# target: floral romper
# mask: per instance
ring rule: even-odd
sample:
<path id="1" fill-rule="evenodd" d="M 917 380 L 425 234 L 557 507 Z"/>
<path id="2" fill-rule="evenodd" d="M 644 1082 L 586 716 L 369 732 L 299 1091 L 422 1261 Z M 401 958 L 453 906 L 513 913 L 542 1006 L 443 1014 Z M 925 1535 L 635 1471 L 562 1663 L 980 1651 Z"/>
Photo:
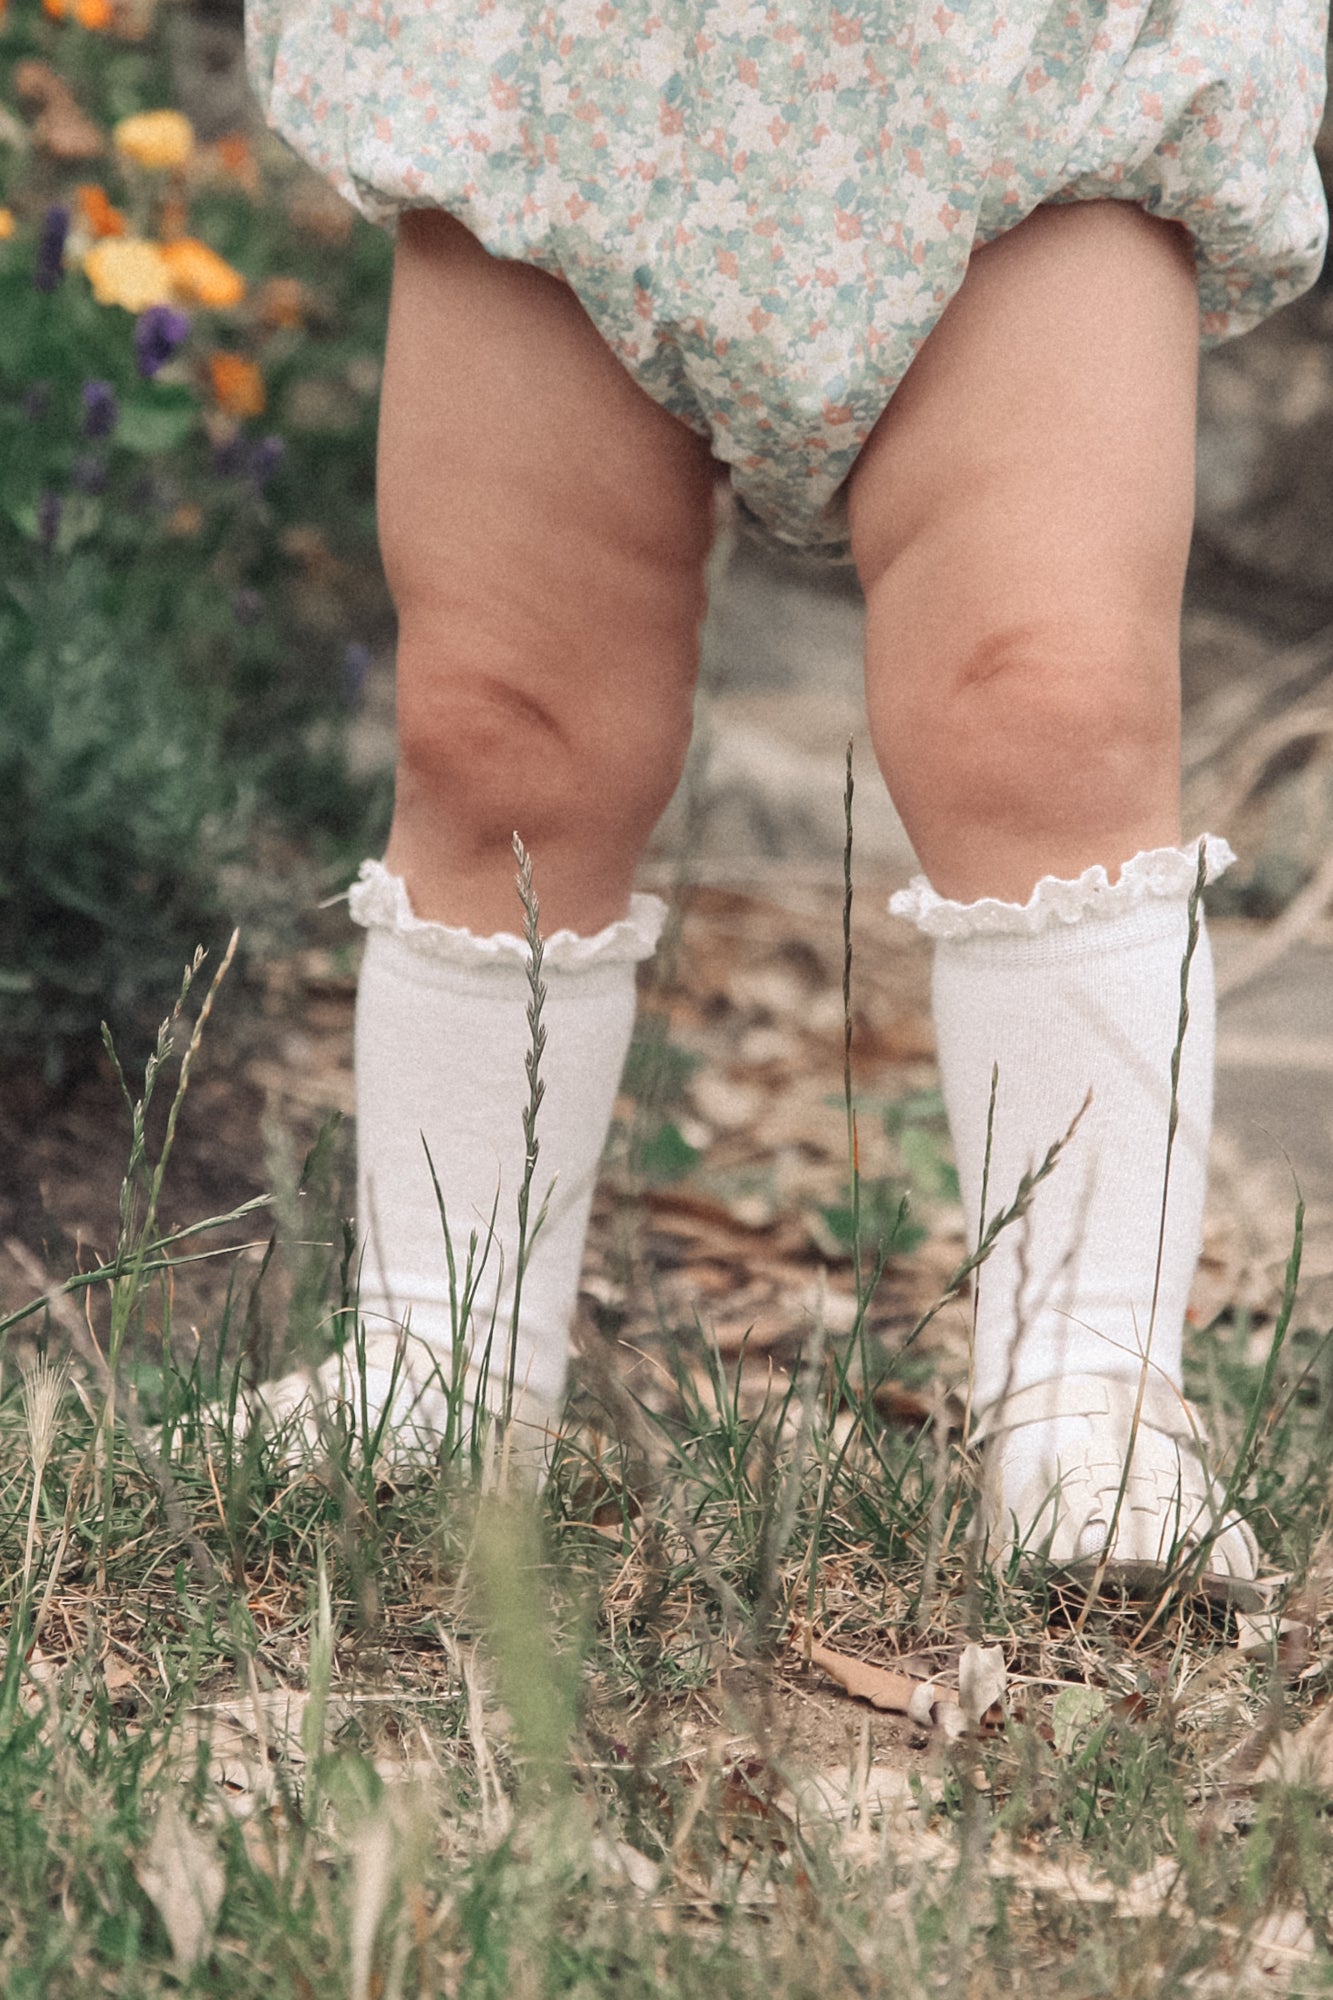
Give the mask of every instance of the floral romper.
<path id="1" fill-rule="evenodd" d="M 565 278 L 613 350 L 646 392 L 710 441 L 746 508 L 783 541 L 833 552 L 847 541 L 842 485 L 862 445 L 965 273 L 970 254 L 1045 203 L 1118 197 L 1188 226 L 1195 246 L 1204 344 L 1243 332 L 1312 285 L 1322 263 L 1329 219 L 1312 146 L 1324 99 L 1328 0 L 849 0 L 641 0 L 248 0 L 250 71 L 270 122 L 364 214 L 387 221 L 405 207 L 440 207 L 461 219 L 494 255 L 524 261 Z"/>

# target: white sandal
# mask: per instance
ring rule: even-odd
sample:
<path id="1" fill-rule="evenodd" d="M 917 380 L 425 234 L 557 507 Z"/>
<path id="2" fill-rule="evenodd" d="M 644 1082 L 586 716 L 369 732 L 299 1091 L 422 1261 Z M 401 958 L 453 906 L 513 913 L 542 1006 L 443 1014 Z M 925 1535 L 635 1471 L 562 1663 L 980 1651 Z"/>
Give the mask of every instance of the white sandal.
<path id="1" fill-rule="evenodd" d="M 1260 1552 L 1251 1530 L 1235 1512 L 1222 1516 L 1223 1497 L 1206 1462 L 1207 1437 L 1198 1411 L 1165 1381 L 1152 1377 L 1145 1384 L 1135 1432 L 1140 1382 L 1076 1374 L 1019 1389 L 991 1407 L 973 1430 L 971 1443 L 985 1445 L 981 1470 L 979 1526 L 989 1560 L 1004 1560 L 1016 1550 L 1079 1576 L 1095 1574 L 1136 1594 L 1155 1589 L 1203 1544 L 1208 1550 L 1198 1586 L 1210 1597 L 1253 1610 L 1264 1601 L 1257 1579 Z"/>

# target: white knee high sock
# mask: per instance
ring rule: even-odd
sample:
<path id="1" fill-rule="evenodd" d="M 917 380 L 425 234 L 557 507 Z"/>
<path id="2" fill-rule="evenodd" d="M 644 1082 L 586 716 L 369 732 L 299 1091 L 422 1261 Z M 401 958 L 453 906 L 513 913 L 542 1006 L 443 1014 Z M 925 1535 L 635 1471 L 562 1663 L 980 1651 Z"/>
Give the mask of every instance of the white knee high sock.
<path id="1" fill-rule="evenodd" d="M 987 900 L 968 905 L 947 902 L 920 878 L 889 905 L 936 939 L 933 992 L 942 1084 L 954 1142 L 970 1241 L 978 1241 L 992 1067 L 999 1065 L 985 1219 L 1010 1206 L 1023 1173 L 1038 1165 L 1092 1091 L 1092 1101 L 1053 1171 L 1036 1191 L 1027 1218 L 1006 1228 L 978 1275 L 973 1400 L 979 1415 L 1008 1393 L 1073 1374 L 1137 1380 L 1148 1349 L 1152 1377 L 1179 1389 L 1183 1321 L 1200 1244 L 1212 1097 L 1214 1003 L 1211 957 L 1202 927 L 1190 969 L 1188 1030 L 1183 1046 L 1160 1275 L 1157 1271 L 1171 1091 L 1171 1058 L 1178 1036 L 1181 970 L 1198 851 L 1165 849 L 1135 856 L 1112 885 L 1099 867 L 1070 882 L 1045 877 L 1024 907 Z M 1209 880 L 1233 859 L 1224 841 L 1209 838 L 1205 850 Z"/>
<path id="2" fill-rule="evenodd" d="M 459 1286 L 472 1231 L 484 1251 L 493 1211 L 495 1233 L 462 1337 L 471 1349 L 469 1402 L 478 1398 L 476 1371 L 491 1336 L 486 1403 L 496 1409 L 503 1391 L 517 1260 L 517 1201 L 526 1159 L 522 1117 L 530 1089 L 524 1063 L 530 1044 L 527 948 L 516 934 L 483 938 L 415 918 L 402 880 L 369 861 L 349 897 L 351 916 L 369 931 L 357 1002 L 358 1226 L 363 1246 L 361 1308 L 375 1368 L 388 1364 L 401 1327 L 409 1330 L 403 1393 L 395 1398 L 394 1422 L 428 1442 L 444 1428 L 436 1365 L 448 1380 L 454 1338 L 446 1248 L 426 1148 L 430 1151 L 453 1241 Z M 529 1229 L 555 1182 L 523 1279 L 515 1374 L 520 1417 L 540 1428 L 554 1421 L 564 1390 L 568 1343 L 591 1199 L 635 1015 L 635 965 L 653 952 L 666 913 L 658 898 L 635 895 L 628 917 L 585 939 L 563 930 L 545 941 L 545 1047 Z"/>

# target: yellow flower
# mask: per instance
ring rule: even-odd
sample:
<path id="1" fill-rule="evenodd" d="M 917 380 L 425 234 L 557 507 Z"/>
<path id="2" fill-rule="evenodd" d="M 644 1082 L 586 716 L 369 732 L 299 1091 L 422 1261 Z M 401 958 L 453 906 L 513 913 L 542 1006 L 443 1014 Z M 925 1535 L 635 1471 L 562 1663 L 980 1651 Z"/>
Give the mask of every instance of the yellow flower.
<path id="1" fill-rule="evenodd" d="M 0 241 L 7 240 L 15 234 L 16 228 L 16 220 L 11 210 L 7 208 L 0 208 Z"/>
<path id="2" fill-rule="evenodd" d="M 216 404 L 228 414 L 239 418 L 256 417 L 264 411 L 266 396 L 262 374 L 256 364 L 239 355 L 216 350 L 208 358 L 209 381 Z"/>
<path id="3" fill-rule="evenodd" d="M 246 294 L 245 278 L 201 240 L 189 237 L 183 237 L 161 246 L 161 253 L 171 273 L 179 303 L 209 307 L 229 307 L 239 304 Z"/>
<path id="4" fill-rule="evenodd" d="M 83 268 L 99 304 L 118 306 L 137 314 L 154 305 L 174 304 L 176 294 L 172 272 L 160 247 L 139 237 L 107 238 L 94 245 L 84 256 Z"/>
<path id="5" fill-rule="evenodd" d="M 116 148 L 123 156 L 141 167 L 152 169 L 182 168 L 189 160 L 194 148 L 194 132 L 190 121 L 180 112 L 165 109 L 137 114 L 120 120 L 114 128 L 113 137 Z"/>

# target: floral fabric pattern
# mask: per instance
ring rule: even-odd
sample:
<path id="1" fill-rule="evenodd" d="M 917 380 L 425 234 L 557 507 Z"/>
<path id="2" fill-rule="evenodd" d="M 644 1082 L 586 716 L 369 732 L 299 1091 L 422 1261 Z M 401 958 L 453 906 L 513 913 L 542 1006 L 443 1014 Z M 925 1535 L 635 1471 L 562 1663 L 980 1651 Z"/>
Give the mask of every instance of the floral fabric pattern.
<path id="1" fill-rule="evenodd" d="M 494 255 L 524 261 L 566 279 L 615 353 L 647 392 L 710 441 L 745 506 L 781 539 L 808 547 L 846 544 L 839 491 L 864 441 L 965 273 L 970 254 L 1045 203 L 1117 197 L 1188 226 L 1197 252 L 1202 341 L 1210 345 L 1246 330 L 1308 288 L 1322 265 L 1329 218 L 1312 148 L 1324 98 L 1328 0 L 877 0 L 652 0 L 248 0 L 250 70 L 270 122 L 368 217 L 388 222 L 405 207 L 441 207 L 461 219 Z"/>

